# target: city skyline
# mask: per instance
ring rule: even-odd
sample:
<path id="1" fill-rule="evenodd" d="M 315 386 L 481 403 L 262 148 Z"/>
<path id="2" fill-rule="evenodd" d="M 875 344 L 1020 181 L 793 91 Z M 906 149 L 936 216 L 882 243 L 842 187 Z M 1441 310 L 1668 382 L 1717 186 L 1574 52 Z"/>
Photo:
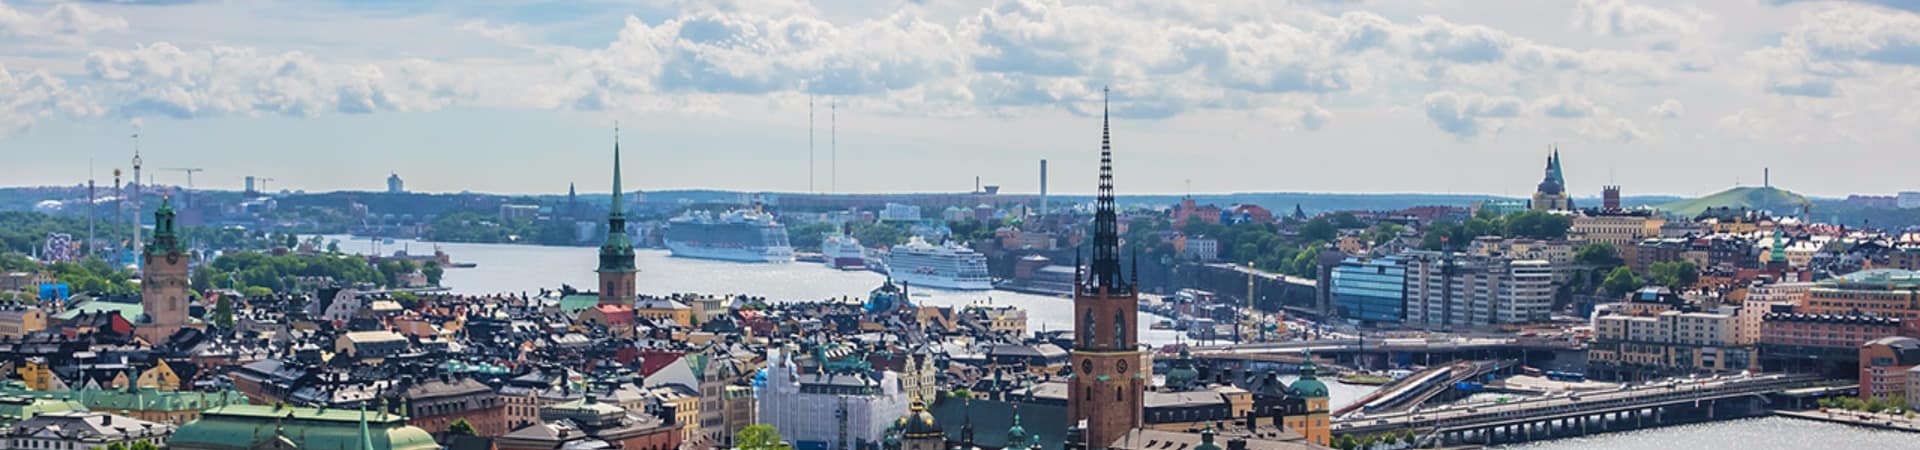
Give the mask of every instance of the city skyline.
<path id="1" fill-rule="evenodd" d="M 558 193 L 568 184 L 606 186 L 602 156 L 613 121 L 626 124 L 633 188 L 807 192 L 809 95 L 815 100 L 813 190 L 848 192 L 965 191 L 976 175 L 1008 192 L 1037 192 L 1037 159 L 1053 163 L 1056 194 L 1084 195 L 1073 167 L 1095 166 L 1094 144 L 1085 138 L 1101 85 L 1114 87 L 1114 132 L 1129 155 L 1130 193 L 1223 192 L 1460 193 L 1526 196 L 1549 145 L 1563 149 L 1570 193 L 1590 197 L 1604 184 L 1624 185 L 1628 195 L 1704 195 L 1738 184 L 1759 186 L 1762 168 L 1772 167 L 1774 185 L 1825 198 L 1912 190 L 1897 169 L 1920 161 L 1912 111 L 1920 16 L 1896 3 L 1724 1 L 1673 7 L 1645 2 L 1445 2 L 1415 5 L 1326 2 L 1191 4 L 1152 1 L 1094 4 L 1037 1 L 892 3 L 766 1 L 612 4 L 357 5 L 3 3 L 0 17 L 0 80 L 0 146 L 8 149 L 7 185 L 70 185 L 126 167 L 137 130 L 149 167 L 204 167 L 196 187 L 237 190 L 247 174 L 275 178 L 272 188 L 378 191 L 387 172 L 399 172 L 411 190 L 430 192 Z M 160 184 L 186 184 L 180 173 L 160 172 Z M 836 103 L 837 133 L 829 132 L 828 105 Z M 837 139 L 838 167 L 828 164 Z"/>

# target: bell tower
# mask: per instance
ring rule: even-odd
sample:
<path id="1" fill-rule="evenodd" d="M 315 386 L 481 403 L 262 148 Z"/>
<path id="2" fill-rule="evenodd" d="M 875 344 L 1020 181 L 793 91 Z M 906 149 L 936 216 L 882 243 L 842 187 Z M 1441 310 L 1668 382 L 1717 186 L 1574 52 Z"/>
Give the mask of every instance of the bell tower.
<path id="1" fill-rule="evenodd" d="M 603 305 L 612 304 L 630 306 L 635 305 L 636 273 L 635 253 L 626 230 L 626 219 L 624 213 L 621 180 L 620 148 L 619 150 L 617 125 L 615 129 L 612 188 L 612 197 L 608 218 L 608 233 L 599 251 L 599 264 L 597 268 L 599 287 L 598 303 Z"/>
<path id="2" fill-rule="evenodd" d="M 143 317 L 136 322 L 136 334 L 154 345 L 160 345 L 186 324 L 190 303 L 188 296 L 189 283 L 188 268 L 190 257 L 178 240 L 175 228 L 175 214 L 167 197 L 163 197 L 161 205 L 154 212 L 154 229 L 151 242 L 145 246 L 142 258 L 141 298 Z"/>
<path id="3" fill-rule="evenodd" d="M 1093 254 L 1088 273 L 1083 277 L 1077 264 L 1074 293 L 1075 325 L 1069 400 L 1070 426 L 1083 423 L 1086 448 L 1102 449 L 1143 423 L 1143 394 L 1151 376 L 1138 347 L 1137 332 L 1137 275 L 1132 282 L 1123 279 L 1120 266 L 1117 221 L 1112 179 L 1110 136 L 1106 108 L 1104 104 L 1098 193 L 1093 228 Z"/>

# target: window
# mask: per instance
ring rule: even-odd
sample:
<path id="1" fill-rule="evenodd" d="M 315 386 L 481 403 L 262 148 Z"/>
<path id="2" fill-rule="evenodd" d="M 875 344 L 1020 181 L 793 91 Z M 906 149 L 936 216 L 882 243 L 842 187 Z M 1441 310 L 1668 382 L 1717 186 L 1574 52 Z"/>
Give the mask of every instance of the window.
<path id="1" fill-rule="evenodd" d="M 1095 321 L 1092 311 L 1090 309 L 1085 312 L 1083 319 L 1083 329 L 1079 338 L 1083 345 L 1090 346 L 1093 341 Z"/>
<path id="2" fill-rule="evenodd" d="M 1114 325 L 1114 347 L 1120 349 L 1124 349 L 1128 347 L 1127 342 L 1127 324 L 1124 315 L 1124 311 L 1116 311 Z"/>

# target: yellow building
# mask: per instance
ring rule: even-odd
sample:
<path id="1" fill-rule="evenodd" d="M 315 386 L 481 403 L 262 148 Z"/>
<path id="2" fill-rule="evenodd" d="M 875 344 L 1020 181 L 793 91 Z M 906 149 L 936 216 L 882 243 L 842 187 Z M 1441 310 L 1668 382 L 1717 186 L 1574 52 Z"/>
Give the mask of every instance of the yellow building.
<path id="1" fill-rule="evenodd" d="M 685 304 L 675 300 L 662 298 L 647 298 L 636 301 L 633 311 L 637 317 L 647 318 L 656 320 L 661 319 L 670 319 L 681 326 L 690 327 L 694 326 L 693 317 L 693 309 Z"/>
<path id="2" fill-rule="evenodd" d="M 180 380 L 178 376 L 164 360 L 160 360 L 155 366 L 144 371 L 138 377 L 136 386 L 156 389 L 163 392 L 169 392 L 179 390 Z"/>
<path id="3" fill-rule="evenodd" d="M 13 306 L 0 309 L 0 336 L 17 340 L 30 333 L 47 329 L 47 314 L 38 308 Z"/>
<path id="4" fill-rule="evenodd" d="M 648 393 L 662 405 L 671 409 L 674 419 L 674 425 L 681 427 L 681 442 L 692 443 L 700 439 L 700 399 L 697 391 L 690 387 L 678 384 L 671 384 L 650 389 Z"/>
<path id="5" fill-rule="evenodd" d="M 1283 416 L 1283 421 L 1285 430 L 1297 432 L 1306 437 L 1308 441 L 1325 446 L 1330 445 L 1331 439 L 1329 392 L 1325 384 L 1317 379 L 1317 367 L 1309 357 L 1301 368 L 1299 378 L 1288 388 L 1293 394 L 1305 400 L 1306 408 L 1305 414 Z"/>
<path id="6" fill-rule="evenodd" d="M 37 361 L 28 361 L 16 371 L 22 378 L 28 389 L 39 391 L 45 391 L 54 390 L 55 384 L 60 384 L 60 380 L 47 365 Z"/>

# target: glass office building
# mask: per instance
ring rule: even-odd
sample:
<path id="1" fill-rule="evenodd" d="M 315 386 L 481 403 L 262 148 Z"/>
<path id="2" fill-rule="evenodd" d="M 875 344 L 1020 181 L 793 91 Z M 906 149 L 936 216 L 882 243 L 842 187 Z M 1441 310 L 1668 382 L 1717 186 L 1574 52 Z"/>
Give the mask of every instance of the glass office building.
<path id="1" fill-rule="evenodd" d="M 1400 323 L 1404 317 L 1406 305 L 1406 291 L 1405 287 L 1406 267 L 1399 257 L 1390 256 L 1368 260 L 1349 258 L 1331 271 L 1331 295 L 1336 313 L 1342 318 L 1372 323 Z"/>

